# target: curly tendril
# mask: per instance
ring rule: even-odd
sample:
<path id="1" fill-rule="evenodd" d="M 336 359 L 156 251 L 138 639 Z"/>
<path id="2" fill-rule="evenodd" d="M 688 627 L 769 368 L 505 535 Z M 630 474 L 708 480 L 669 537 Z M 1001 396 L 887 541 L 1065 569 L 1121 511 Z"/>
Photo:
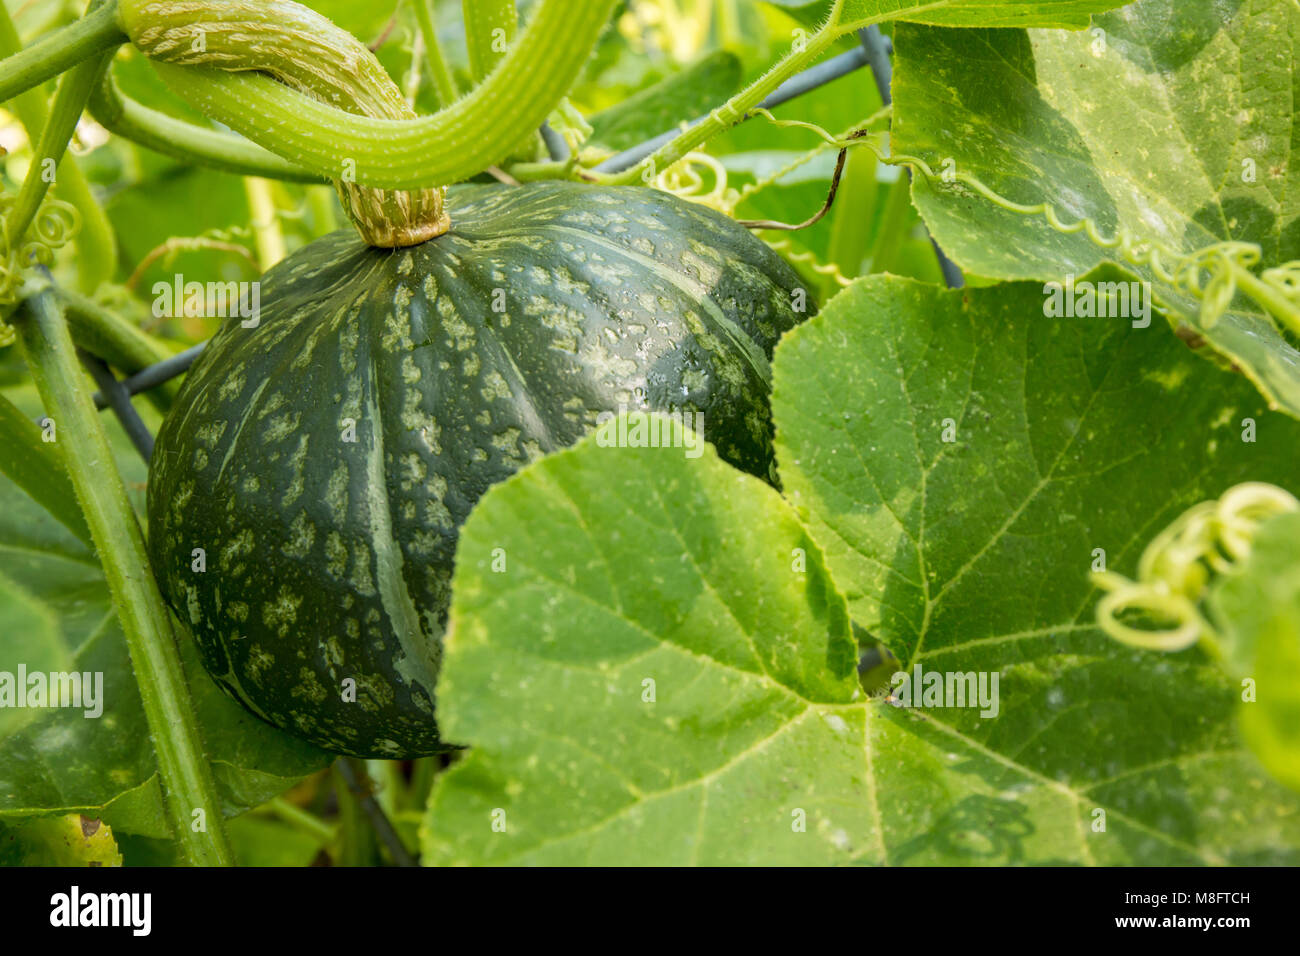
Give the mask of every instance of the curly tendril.
<path id="1" fill-rule="evenodd" d="M 1095 246 L 1115 252 L 1128 265 L 1148 268 L 1162 283 L 1199 301 L 1199 322 L 1204 329 L 1212 329 L 1228 310 L 1237 292 L 1243 292 L 1265 311 L 1277 328 L 1279 323 L 1294 334 L 1300 334 L 1300 261 L 1291 261 L 1255 274 L 1262 257 L 1259 244 L 1229 240 L 1184 253 L 1154 240 L 1139 238 L 1129 227 L 1122 227 L 1113 235 L 1106 235 L 1094 220 L 1086 217 L 1067 222 L 1050 203 L 1022 204 L 1002 196 L 974 176 L 959 170 L 941 176 L 923 158 L 904 154 L 887 155 L 868 135 L 872 123 L 891 112 L 887 106 L 853 132 L 837 136 L 815 124 L 793 120 L 778 120 L 764 108 L 751 109 L 749 115 L 762 117 L 777 126 L 807 129 L 823 139 L 823 148 L 867 148 L 884 164 L 911 167 L 940 189 L 952 190 L 956 184 L 964 185 L 1000 208 L 1026 216 L 1042 217 L 1049 227 L 1062 234 L 1084 233 Z"/>
<path id="2" fill-rule="evenodd" d="M 24 271 L 34 265 L 52 265 L 57 251 L 73 240 L 81 226 L 81 216 L 78 210 L 69 203 L 47 196 L 20 244 L 10 249 L 4 230 L 0 228 L 0 316 L 19 301 L 21 288 L 25 280 Z M 0 348 L 8 347 L 16 340 L 15 330 L 0 318 Z M 13 195 L 0 195 L 0 222 L 6 218 L 15 202 Z"/>
<path id="3" fill-rule="evenodd" d="M 704 152 L 692 152 L 659 174 L 652 182 L 653 187 L 688 201 L 707 206 L 728 215 L 732 215 L 741 193 L 728 185 L 728 174 L 724 165 L 716 158 Z"/>
<path id="4" fill-rule="evenodd" d="M 1139 562 L 1136 582 L 1110 571 L 1094 572 L 1093 581 L 1107 593 L 1098 604 L 1097 613 L 1098 624 L 1107 635 L 1130 646 L 1163 651 L 1181 651 L 1201 641 L 1217 652 L 1218 636 L 1199 608 L 1214 574 L 1224 575 L 1249 556 L 1258 526 L 1276 515 L 1300 510 L 1300 501 L 1282 489 L 1266 483 L 1245 483 L 1232 488 L 1216 501 L 1201 502 L 1188 510 L 1150 541 Z M 1167 622 L 1165 627 L 1139 629 L 1120 618 L 1135 614 Z"/>

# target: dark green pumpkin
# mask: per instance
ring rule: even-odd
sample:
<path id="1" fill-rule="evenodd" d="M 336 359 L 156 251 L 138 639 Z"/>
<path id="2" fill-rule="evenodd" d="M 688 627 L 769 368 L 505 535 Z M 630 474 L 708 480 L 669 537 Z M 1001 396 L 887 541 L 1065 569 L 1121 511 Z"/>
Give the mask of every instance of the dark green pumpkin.
<path id="1" fill-rule="evenodd" d="M 265 274 L 259 326 L 248 330 L 234 317 L 223 325 L 191 371 L 158 437 L 149 483 L 150 551 L 165 594 L 198 643 L 205 665 L 220 685 L 259 717 L 328 749 L 361 756 L 402 757 L 443 751 L 434 720 L 434 690 L 448 605 L 457 531 L 482 493 L 535 458 L 578 441 L 605 410 L 703 411 L 706 437 L 727 461 L 764 478 L 773 474 L 768 394 L 772 351 L 780 335 L 803 318 L 800 282 L 782 260 L 730 219 L 655 190 L 555 183 L 522 187 L 478 186 L 451 190 L 452 232 L 419 246 L 395 251 L 369 248 L 350 232 L 332 234 L 299 251 Z"/>

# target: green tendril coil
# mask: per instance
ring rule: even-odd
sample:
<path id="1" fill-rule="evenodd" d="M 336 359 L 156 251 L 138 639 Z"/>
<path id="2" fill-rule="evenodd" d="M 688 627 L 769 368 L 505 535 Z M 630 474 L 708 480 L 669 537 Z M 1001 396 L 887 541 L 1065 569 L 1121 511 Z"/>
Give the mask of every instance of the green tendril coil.
<path id="1" fill-rule="evenodd" d="M 1094 584 L 1107 592 L 1097 606 L 1098 625 L 1111 637 L 1130 646 L 1170 652 L 1183 650 L 1201 641 L 1217 653 L 1217 635 L 1199 608 L 1214 575 L 1226 574 L 1249 556 L 1256 531 L 1262 523 L 1277 515 L 1300 510 L 1300 501 L 1284 490 L 1266 483 L 1243 483 L 1228 490 L 1216 501 L 1203 502 L 1190 508 L 1154 538 L 1141 555 L 1136 582 L 1110 571 L 1093 572 Z M 1136 613 L 1172 622 L 1166 627 L 1140 628 L 1129 625 L 1120 617 Z"/>
<path id="2" fill-rule="evenodd" d="M 53 265 L 57 251 L 73 240 L 81 228 L 81 216 L 78 210 L 68 202 L 47 197 L 40 207 L 32 225 L 20 243 L 10 248 L 5 237 L 5 230 L 0 229 L 0 316 L 19 302 L 21 289 L 25 281 L 25 271 L 34 265 Z M 0 318 L 0 348 L 8 347 L 16 340 L 15 330 Z M 6 218 L 15 201 L 13 195 L 0 195 L 0 220 Z"/>

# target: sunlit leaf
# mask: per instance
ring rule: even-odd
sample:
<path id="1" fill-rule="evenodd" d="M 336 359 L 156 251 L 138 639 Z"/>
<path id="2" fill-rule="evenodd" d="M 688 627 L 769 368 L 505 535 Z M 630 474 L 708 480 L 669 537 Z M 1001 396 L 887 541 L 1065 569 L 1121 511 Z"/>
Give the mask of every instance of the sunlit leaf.
<path id="1" fill-rule="evenodd" d="M 894 149 L 921 157 L 935 169 L 969 174 L 1009 200 L 1029 205 L 1049 202 L 1066 223 L 1089 218 L 1108 239 L 1125 230 L 1136 240 L 1156 240 L 1182 256 L 1226 240 L 1257 243 L 1264 269 L 1300 257 L 1300 174 L 1292 157 L 1296 35 L 1300 35 L 1300 6 L 1281 2 L 1201 4 L 1170 0 L 1146 0 L 1097 19 L 1090 32 L 958 30 L 903 25 L 896 32 Z M 1052 280 L 1082 275 L 1104 260 L 1115 262 L 1150 282 L 1163 303 L 1251 378 L 1270 401 L 1300 417 L 1300 352 L 1244 297 L 1211 328 L 1199 320 L 1199 299 L 1162 283 L 1150 268 L 1093 242 L 1082 230 L 1067 234 L 1050 228 L 1043 216 L 1030 217 L 998 207 L 959 181 L 943 183 L 916 176 L 913 198 L 940 245 L 960 266 L 983 276 Z"/>

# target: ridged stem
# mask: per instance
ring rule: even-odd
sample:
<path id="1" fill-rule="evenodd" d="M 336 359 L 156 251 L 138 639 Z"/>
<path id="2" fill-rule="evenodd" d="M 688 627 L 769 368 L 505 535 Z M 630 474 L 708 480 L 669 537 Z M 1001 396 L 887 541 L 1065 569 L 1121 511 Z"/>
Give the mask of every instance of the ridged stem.
<path id="1" fill-rule="evenodd" d="M 80 215 L 81 227 L 74 240 L 78 251 L 76 266 L 82 291 L 92 292 L 103 282 L 112 279 L 118 263 L 116 238 L 111 226 L 74 157 L 66 156 L 58 163 L 55 193 L 74 207 Z M 41 90 L 34 87 L 17 95 L 10 106 L 23 126 L 34 149 L 40 140 L 48 118 L 46 100 Z M 0 65 L 10 64 L 24 52 L 18 32 L 6 7 L 0 3 L 0 55 L 15 54 Z M 72 30 L 92 19 L 102 17 L 105 7 L 115 9 L 115 2 L 93 9 L 86 17 L 66 29 Z M 87 55 L 109 51 L 126 39 L 119 28 L 111 44 Z M 79 50 L 83 47 L 73 43 L 67 48 Z M 79 34 L 95 33 L 82 28 Z M 29 49 L 39 49 L 40 42 Z"/>
<path id="2" fill-rule="evenodd" d="M 282 88 L 350 113 L 391 120 L 415 117 L 398 88 L 368 48 L 316 12 L 291 0 L 226 0 L 220 3 L 196 3 L 185 0 L 121 0 L 121 21 L 134 45 L 157 64 L 187 70 L 199 68 L 258 73 L 275 79 Z M 374 246 L 397 247 L 418 244 L 447 231 L 442 189 L 385 190 L 359 185 L 345 162 L 334 173 L 341 201 L 364 238 Z"/>
<path id="3" fill-rule="evenodd" d="M 61 163 L 89 96 L 112 55 L 107 52 L 94 55 L 61 77 L 49 116 L 38 141 L 33 146 L 33 160 L 4 224 L 6 248 L 14 249 L 19 247 L 51 184 L 51 178 L 47 176 L 46 165 L 51 159 L 55 165 L 55 179 L 60 169 L 66 174 L 72 163 Z"/>
<path id="4" fill-rule="evenodd" d="M 514 40 L 518 24 L 518 14 L 514 0 L 462 0 L 462 9 L 471 75 L 476 85 L 488 76 L 506 54 L 506 48 Z M 417 0 L 418 6 L 429 0 Z"/>
<path id="5" fill-rule="evenodd" d="M 143 535 L 89 393 L 61 307 L 47 281 L 44 286 L 30 289 L 19 326 L 29 365 L 48 414 L 56 421 L 63 461 L 89 527 L 125 636 L 158 763 L 166 816 L 175 839 L 192 866 L 232 865 L 234 859 L 225 832 L 221 808 L 167 612 L 146 555 Z"/>
<path id="6" fill-rule="evenodd" d="M 426 56 L 440 105 L 445 107 L 455 102 L 460 97 L 460 90 L 447 61 L 438 36 L 433 14 L 433 0 L 413 0 L 413 5 L 420 30 L 424 40 Z"/>
<path id="7" fill-rule="evenodd" d="M 93 93 L 89 105 L 91 115 L 108 130 L 147 148 L 187 163 L 192 163 L 227 172 L 293 182 L 322 183 L 327 177 L 303 169 L 240 136 L 193 124 L 147 107 L 125 94 L 117 83 L 110 68 Z"/>
<path id="8" fill-rule="evenodd" d="M 300 166 L 333 179 L 349 168 L 358 183 L 385 189 L 413 189 L 432 183 L 449 184 L 465 180 L 505 158 L 519 142 L 534 132 L 578 76 L 613 7 L 614 0 L 541 0 L 527 27 L 494 72 L 470 94 L 432 116 L 408 120 L 385 120 L 344 113 L 254 72 L 228 73 L 208 67 L 178 67 L 158 62 L 157 69 L 171 87 L 201 111 Z"/>
<path id="9" fill-rule="evenodd" d="M 114 49 L 127 40 L 118 21 L 116 2 L 108 2 L 88 12 L 86 16 L 26 48 L 9 53 L 0 63 L 0 104 L 31 89 L 98 53 Z M 3 20 L 10 21 L 6 10 Z"/>

